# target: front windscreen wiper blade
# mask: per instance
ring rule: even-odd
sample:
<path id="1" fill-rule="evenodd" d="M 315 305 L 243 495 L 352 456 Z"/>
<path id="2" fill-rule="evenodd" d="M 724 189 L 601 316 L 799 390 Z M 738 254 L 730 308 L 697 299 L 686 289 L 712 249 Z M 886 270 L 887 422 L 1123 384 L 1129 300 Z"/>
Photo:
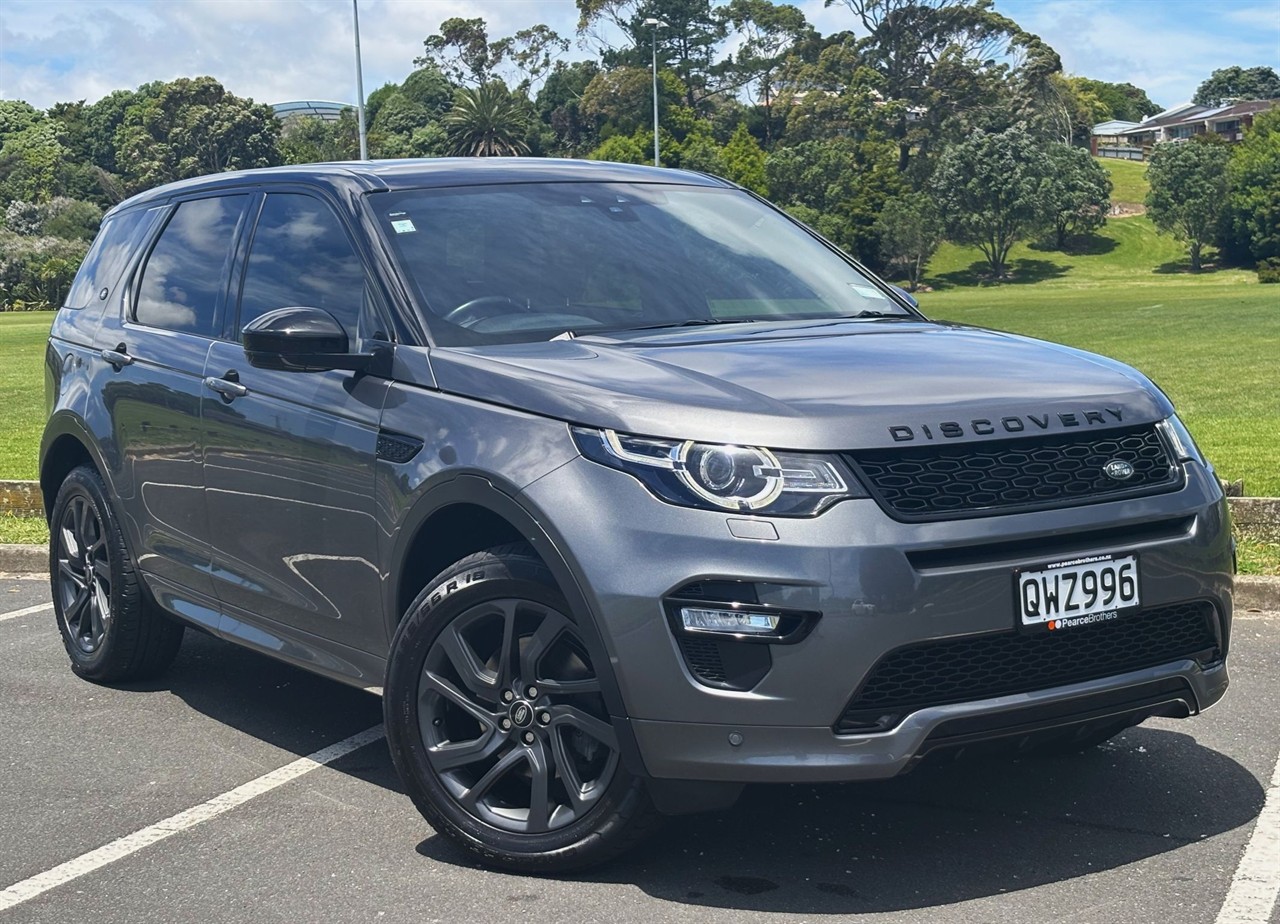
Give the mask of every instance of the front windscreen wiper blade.
<path id="1" fill-rule="evenodd" d="M 622 328 L 610 328 L 609 331 L 637 331 L 707 325 L 753 323 L 774 319 L 754 318 L 693 318 L 683 320 L 666 322 L 657 324 Z"/>

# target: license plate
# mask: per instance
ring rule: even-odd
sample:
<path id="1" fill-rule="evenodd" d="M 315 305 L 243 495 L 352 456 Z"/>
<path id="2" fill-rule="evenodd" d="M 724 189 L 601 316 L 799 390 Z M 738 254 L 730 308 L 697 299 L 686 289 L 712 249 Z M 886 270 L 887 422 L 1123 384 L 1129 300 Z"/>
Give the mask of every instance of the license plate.
<path id="1" fill-rule="evenodd" d="M 1015 572 L 1015 606 L 1021 627 L 1051 630 L 1068 629 L 1110 621 L 1140 605 L 1137 555 L 1088 556 Z"/>

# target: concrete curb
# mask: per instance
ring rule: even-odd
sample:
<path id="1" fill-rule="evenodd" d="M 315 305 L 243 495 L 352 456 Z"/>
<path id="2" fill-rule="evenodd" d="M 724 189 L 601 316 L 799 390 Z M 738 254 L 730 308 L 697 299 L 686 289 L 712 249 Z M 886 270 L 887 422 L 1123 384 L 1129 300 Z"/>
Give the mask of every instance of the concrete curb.
<path id="1" fill-rule="evenodd" d="M 1280 612 L 1280 576 L 1248 576 L 1236 576 L 1235 583 L 1235 607 L 1237 611 L 1255 610 Z M 48 551 L 45 546 L 35 545 L 0 544 L 0 573 L 29 574 L 48 572 Z"/>
<path id="2" fill-rule="evenodd" d="M 49 566 L 49 551 L 45 545 L 0 544 L 0 572 L 23 573 L 47 573 Z"/>
<path id="3" fill-rule="evenodd" d="M 1247 610 L 1280 612 L 1280 576 L 1237 576 L 1235 586 L 1235 608 L 1238 613 Z"/>

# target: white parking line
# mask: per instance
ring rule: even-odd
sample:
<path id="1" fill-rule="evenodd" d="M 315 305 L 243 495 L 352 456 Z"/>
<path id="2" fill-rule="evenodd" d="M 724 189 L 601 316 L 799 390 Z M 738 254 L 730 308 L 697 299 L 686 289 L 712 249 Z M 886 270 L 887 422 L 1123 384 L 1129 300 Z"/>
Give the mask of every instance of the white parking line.
<path id="1" fill-rule="evenodd" d="M 1264 806 L 1258 818 L 1215 924 L 1268 924 L 1280 894 L 1280 759 L 1278 759 L 1265 799 Z"/>
<path id="2" fill-rule="evenodd" d="M 290 763 L 196 806 L 125 836 L 0 891 L 0 912 L 8 909 L 132 854 L 148 846 L 216 817 L 319 767 L 326 765 L 383 737 L 383 728 L 380 724 Z"/>
<path id="3" fill-rule="evenodd" d="M 0 622 L 36 614 L 53 608 L 53 604 L 50 602 L 2 614 L 0 614 Z"/>

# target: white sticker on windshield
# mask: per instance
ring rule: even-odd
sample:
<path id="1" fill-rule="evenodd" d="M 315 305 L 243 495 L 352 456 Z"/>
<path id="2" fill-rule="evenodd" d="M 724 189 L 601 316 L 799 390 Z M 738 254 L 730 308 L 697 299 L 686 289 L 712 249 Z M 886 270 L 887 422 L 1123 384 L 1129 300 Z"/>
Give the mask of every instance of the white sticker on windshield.
<path id="1" fill-rule="evenodd" d="M 873 287 L 849 282 L 849 286 L 861 297 L 887 300 L 887 296 L 883 292 Z"/>
<path id="2" fill-rule="evenodd" d="M 395 232 L 399 234 L 406 233 L 415 232 L 416 228 L 411 219 L 400 219 L 392 220 L 391 224 Z"/>

